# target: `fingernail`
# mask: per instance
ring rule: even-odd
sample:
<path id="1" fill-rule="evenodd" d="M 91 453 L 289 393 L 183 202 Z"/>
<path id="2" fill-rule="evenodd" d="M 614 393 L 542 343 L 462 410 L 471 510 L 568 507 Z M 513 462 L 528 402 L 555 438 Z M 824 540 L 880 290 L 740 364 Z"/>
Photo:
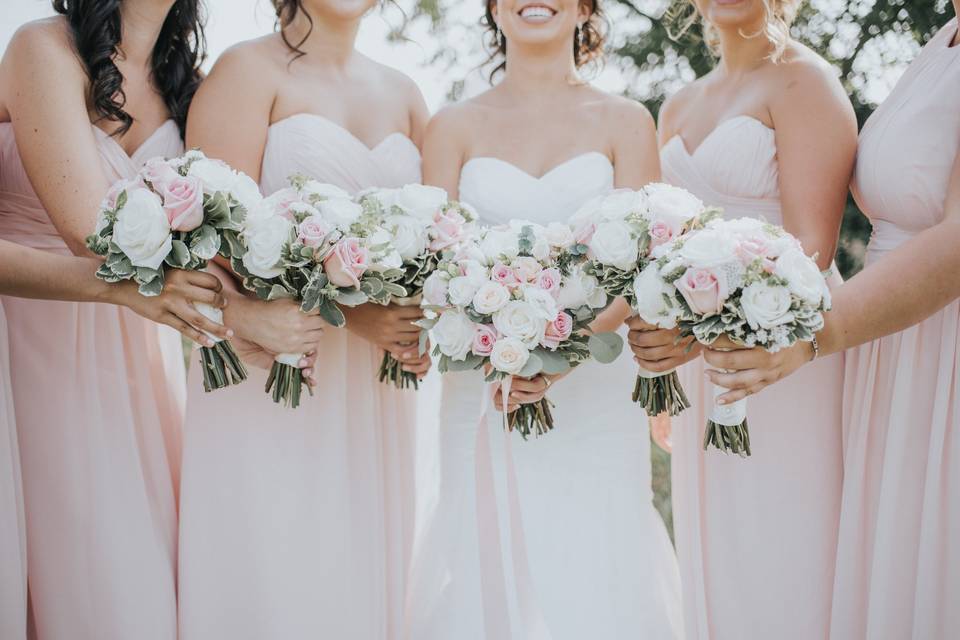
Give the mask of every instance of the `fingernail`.
<path id="1" fill-rule="evenodd" d="M 411 358 L 412 356 L 413 355 L 409 352 L 407 352 L 401 355 L 404 360 L 407 360 Z"/>
<path id="2" fill-rule="evenodd" d="M 309 368 L 304 370 L 304 375 L 308 377 L 311 377 L 313 374 L 313 369 Z"/>
<path id="3" fill-rule="evenodd" d="M 306 358 L 299 359 L 298 366 L 302 368 L 307 366 L 308 362 Z"/>
<path id="4" fill-rule="evenodd" d="M 727 404 L 727 402 L 726 400 L 721 398 L 717 400 L 717 404 L 722 406 Z"/>
<path id="5" fill-rule="evenodd" d="M 234 336 L 234 332 L 232 329 L 228 329 L 226 332 L 227 337 L 230 338 Z"/>

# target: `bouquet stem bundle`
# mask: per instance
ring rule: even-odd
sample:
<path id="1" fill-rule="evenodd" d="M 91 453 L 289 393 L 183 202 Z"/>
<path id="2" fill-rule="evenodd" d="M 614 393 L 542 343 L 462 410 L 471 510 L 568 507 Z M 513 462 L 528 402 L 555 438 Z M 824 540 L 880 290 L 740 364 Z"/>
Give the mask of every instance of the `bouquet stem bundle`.
<path id="1" fill-rule="evenodd" d="M 521 405 L 517 410 L 509 414 L 507 425 L 510 432 L 517 430 L 526 441 L 531 435 L 543 436 L 554 428 L 554 421 L 551 409 L 554 405 L 550 400 L 545 397 L 538 402 Z"/>
<path id="2" fill-rule="evenodd" d="M 297 366 L 301 356 L 295 355 L 288 358 L 280 355 L 273 363 L 265 385 L 265 392 L 270 394 L 275 403 L 282 404 L 288 408 L 295 408 L 299 407 L 302 394 L 302 389 L 305 384 L 309 394 L 313 395 L 312 388 L 306 383 L 301 369 Z"/>
<path id="3" fill-rule="evenodd" d="M 672 417 L 676 416 L 691 406 L 689 400 L 682 387 L 676 371 L 661 375 L 651 376 L 641 370 L 637 377 L 632 397 L 633 401 L 640 404 L 644 409 L 648 416 L 657 416 L 666 412 Z"/>
<path id="4" fill-rule="evenodd" d="M 385 351 L 379 369 L 378 378 L 381 383 L 392 384 L 398 389 L 412 389 L 419 390 L 419 380 L 416 374 L 403 370 L 402 363 L 395 358 L 389 351 Z M 420 295 L 392 299 L 392 303 L 401 306 L 420 306 L 422 301 L 422 294 Z"/>

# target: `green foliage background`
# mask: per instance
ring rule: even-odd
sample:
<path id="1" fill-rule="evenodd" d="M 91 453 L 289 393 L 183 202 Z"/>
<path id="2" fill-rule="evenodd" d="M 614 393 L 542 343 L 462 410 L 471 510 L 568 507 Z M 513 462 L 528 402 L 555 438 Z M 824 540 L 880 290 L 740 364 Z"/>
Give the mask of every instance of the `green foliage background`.
<path id="1" fill-rule="evenodd" d="M 876 107 L 877 85 L 889 84 L 898 72 L 954 13 L 948 0 L 810 0 L 802 5 L 792 34 L 831 62 L 848 91 L 861 126 Z M 681 0 L 602 0 L 611 22 L 611 43 L 608 64 L 617 66 L 630 79 L 625 93 L 641 101 L 656 115 L 665 98 L 683 84 L 707 72 L 715 63 L 696 26 L 677 39 L 671 37 L 690 5 Z M 430 33 L 446 44 L 430 52 L 430 64 L 447 64 L 450 68 L 480 42 L 479 26 L 475 44 L 463 40 L 463 30 L 451 39 L 453 13 L 462 14 L 465 0 L 415 0 L 401 4 L 408 18 L 392 37 L 402 38 L 416 22 L 427 22 Z M 871 225 L 850 198 L 845 214 L 837 263 L 845 278 L 860 270 L 864 251 Z M 653 481 L 656 504 L 672 533 L 670 498 L 670 456 L 653 446 Z M 463 84 L 454 74 L 451 78 L 450 99 L 458 98 Z M 479 19 L 484 0 L 468 0 L 476 5 L 475 19 Z"/>

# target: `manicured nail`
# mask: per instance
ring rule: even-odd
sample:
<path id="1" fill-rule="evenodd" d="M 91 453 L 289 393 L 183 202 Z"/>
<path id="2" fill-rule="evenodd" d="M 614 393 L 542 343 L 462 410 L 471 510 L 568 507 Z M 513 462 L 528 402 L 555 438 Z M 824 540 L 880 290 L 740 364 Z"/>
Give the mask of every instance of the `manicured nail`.
<path id="1" fill-rule="evenodd" d="M 307 366 L 308 362 L 307 358 L 303 358 L 298 362 L 298 366 L 302 368 Z"/>
<path id="2" fill-rule="evenodd" d="M 312 377 L 313 373 L 313 369 L 311 368 L 309 368 L 304 370 L 304 375 L 308 377 Z"/>
<path id="3" fill-rule="evenodd" d="M 720 399 L 717 399 L 717 405 L 725 405 L 727 404 L 727 400 L 722 398 L 718 398 Z"/>
<path id="4" fill-rule="evenodd" d="M 231 329 L 227 329 L 226 334 L 228 338 L 232 338 L 234 335 L 234 331 Z"/>

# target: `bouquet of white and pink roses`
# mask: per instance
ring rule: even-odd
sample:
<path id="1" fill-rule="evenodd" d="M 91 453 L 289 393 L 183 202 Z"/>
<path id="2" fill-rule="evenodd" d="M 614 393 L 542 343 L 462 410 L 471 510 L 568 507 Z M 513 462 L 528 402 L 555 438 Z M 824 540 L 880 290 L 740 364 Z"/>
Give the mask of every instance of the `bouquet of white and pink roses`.
<path id="1" fill-rule="evenodd" d="M 612 296 L 623 297 L 646 323 L 665 329 L 676 328 L 676 315 L 662 311 L 663 291 L 647 277 L 648 266 L 653 262 L 656 250 L 691 228 L 698 226 L 715 214 L 715 210 L 707 209 L 700 200 L 685 190 L 667 184 L 653 183 L 638 191 L 618 190 L 587 203 L 571 219 L 577 238 L 588 246 L 588 272 L 596 276 L 605 290 Z M 653 416 L 665 412 L 674 417 L 690 405 L 675 371 L 657 374 L 641 369 L 638 373 L 632 400 L 641 404 L 648 415 Z"/>
<path id="2" fill-rule="evenodd" d="M 342 328 L 346 319 L 338 305 L 354 306 L 371 301 L 381 303 L 393 296 L 403 296 L 407 291 L 397 282 L 403 278 L 402 261 L 390 247 L 390 235 L 383 229 L 362 218 L 362 208 L 343 189 L 299 176 L 291 176 L 291 187 L 283 189 L 264 199 L 246 218 L 242 230 L 225 234 L 232 267 L 244 280 L 244 285 L 265 300 L 288 298 L 298 300 L 304 313 L 316 311 L 331 325 Z M 278 354 L 265 386 L 275 401 L 295 408 L 299 406 L 303 380 L 298 364 L 304 354 Z"/>
<path id="3" fill-rule="evenodd" d="M 830 293 L 824 276 L 813 259 L 805 254 L 798 240 L 779 227 L 750 217 L 731 220 L 713 220 L 703 227 L 678 238 L 665 249 L 648 276 L 652 286 L 663 290 L 663 313 L 676 317 L 681 330 L 704 344 L 712 344 L 720 335 L 748 348 L 759 347 L 774 352 L 800 341 L 811 341 L 824 324 L 823 312 L 830 309 Z M 733 404 L 714 407 L 706 429 L 704 449 L 712 445 L 722 450 L 747 456 L 751 453 L 746 413 L 746 399 Z M 724 390 L 717 388 L 715 396 Z"/>
<path id="4" fill-rule="evenodd" d="M 507 386 L 512 376 L 560 375 L 591 356 L 604 363 L 614 361 L 622 348 L 622 339 L 616 334 L 589 335 L 588 328 L 599 310 L 607 306 L 609 298 L 594 279 L 577 266 L 583 260 L 569 225 L 555 223 L 546 227 L 517 220 L 508 226 L 484 230 L 450 259 L 443 261 L 425 283 L 423 307 L 435 316 L 421 321 L 423 346 L 429 332 L 440 373 L 486 368 L 488 382 L 502 381 Z M 517 429 L 525 439 L 531 434 L 542 435 L 554 426 L 547 398 L 536 404 L 523 405 L 508 417 L 508 429 Z"/>
<path id="5" fill-rule="evenodd" d="M 248 211 L 262 200 L 256 183 L 246 175 L 235 171 L 220 161 L 209 159 L 198 151 L 191 151 L 178 158 L 167 160 L 156 158 L 145 163 L 136 178 L 115 183 L 102 203 L 95 232 L 87 238 L 87 245 L 94 253 L 106 258 L 96 275 L 109 283 L 134 279 L 143 295 L 156 296 L 162 292 L 165 269 L 201 270 L 219 253 L 224 253 L 221 237 L 225 232 L 239 230 Z M 247 376 L 244 366 L 229 343 L 211 335 L 216 344 L 212 347 L 200 347 L 205 391 L 210 391 L 243 381 Z M 222 323 L 222 311 L 202 303 L 195 303 L 196 310 L 217 323 Z"/>
<path id="6" fill-rule="evenodd" d="M 361 194 L 359 201 L 363 209 L 363 222 L 384 230 L 389 236 L 389 254 L 392 260 L 391 266 L 399 265 L 404 275 L 398 282 L 404 289 L 404 295 L 391 295 L 382 302 L 403 305 L 420 305 L 425 281 L 436 269 L 444 254 L 455 252 L 472 233 L 477 216 L 468 206 L 450 200 L 444 189 L 416 184 L 412 184 L 396 189 L 376 189 Z M 379 381 L 392 383 L 399 388 L 418 388 L 419 382 L 416 375 L 403 371 L 401 364 L 390 352 L 385 352 L 379 370 Z"/>

